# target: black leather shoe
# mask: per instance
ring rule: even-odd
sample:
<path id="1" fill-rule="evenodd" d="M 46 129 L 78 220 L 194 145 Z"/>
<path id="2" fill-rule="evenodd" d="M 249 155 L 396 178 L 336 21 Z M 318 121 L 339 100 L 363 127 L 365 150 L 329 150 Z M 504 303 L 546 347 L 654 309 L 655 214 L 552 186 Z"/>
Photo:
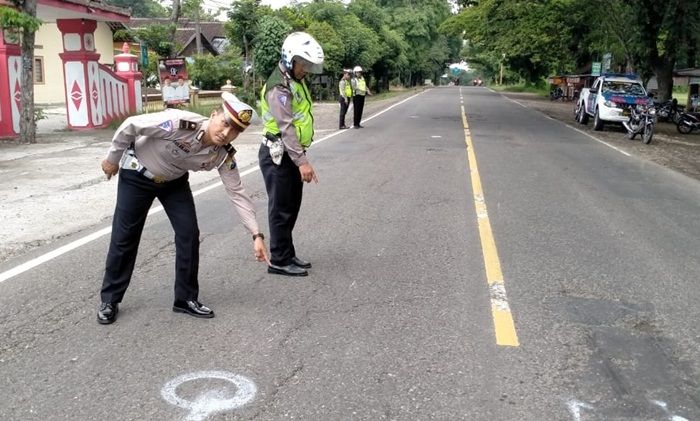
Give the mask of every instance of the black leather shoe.
<path id="1" fill-rule="evenodd" d="M 290 264 L 286 266 L 269 265 L 267 270 L 269 274 L 270 273 L 283 275 L 290 276 L 307 276 L 308 272 L 303 268 L 300 267 L 293 264 Z"/>
<path id="2" fill-rule="evenodd" d="M 109 324 L 113 323 L 116 319 L 118 312 L 118 303 L 101 303 L 99 309 L 97 313 L 97 320 L 99 324 Z"/>
<path id="3" fill-rule="evenodd" d="M 303 268 L 307 269 L 312 267 L 311 263 L 307 261 L 305 261 L 295 256 L 295 257 L 292 258 L 292 264 L 301 268 Z"/>
<path id="4" fill-rule="evenodd" d="M 204 318 L 213 318 L 215 315 L 213 311 L 199 302 L 194 300 L 188 301 L 179 300 L 175 300 L 172 310 L 175 312 L 184 313 L 188 314 L 195 317 Z"/>
<path id="5" fill-rule="evenodd" d="M 364 126 L 360 125 L 354 125 L 356 126 L 352 126 L 356 129 L 364 128 Z"/>

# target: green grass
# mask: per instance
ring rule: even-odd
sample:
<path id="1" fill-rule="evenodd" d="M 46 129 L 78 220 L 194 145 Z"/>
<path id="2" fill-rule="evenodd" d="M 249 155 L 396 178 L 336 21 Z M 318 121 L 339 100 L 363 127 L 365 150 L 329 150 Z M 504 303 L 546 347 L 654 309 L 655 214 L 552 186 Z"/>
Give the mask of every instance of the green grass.
<path id="1" fill-rule="evenodd" d="M 517 84 L 519 85 L 499 85 L 493 84 L 488 87 L 496 91 L 516 92 L 520 92 L 533 93 L 542 96 L 548 96 L 549 92 L 546 88 L 529 85 Z"/>

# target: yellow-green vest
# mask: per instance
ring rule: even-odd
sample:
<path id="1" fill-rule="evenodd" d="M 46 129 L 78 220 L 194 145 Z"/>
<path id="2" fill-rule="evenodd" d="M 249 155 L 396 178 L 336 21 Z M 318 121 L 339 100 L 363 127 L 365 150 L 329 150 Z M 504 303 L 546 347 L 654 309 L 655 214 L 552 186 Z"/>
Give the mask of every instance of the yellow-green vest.
<path id="1" fill-rule="evenodd" d="M 356 78 L 356 94 L 364 96 L 367 92 L 367 88 L 366 83 L 364 77 L 360 77 L 362 78 Z"/>
<path id="2" fill-rule="evenodd" d="M 348 79 L 345 84 L 344 93 L 346 98 L 347 96 L 348 98 L 353 96 L 351 83 L 350 82 Z"/>
<path id="3" fill-rule="evenodd" d="M 288 87 L 292 93 L 292 103 L 293 119 L 292 123 L 296 130 L 296 133 L 301 145 L 306 149 L 311 145 L 314 136 L 311 95 L 304 81 L 298 82 L 289 78 L 287 84 L 279 69 L 275 69 L 262 89 L 261 94 L 261 110 L 264 127 L 265 132 L 276 134 L 280 134 L 280 130 L 275 120 L 270 111 L 266 98 L 267 93 L 274 87 L 279 85 Z"/>

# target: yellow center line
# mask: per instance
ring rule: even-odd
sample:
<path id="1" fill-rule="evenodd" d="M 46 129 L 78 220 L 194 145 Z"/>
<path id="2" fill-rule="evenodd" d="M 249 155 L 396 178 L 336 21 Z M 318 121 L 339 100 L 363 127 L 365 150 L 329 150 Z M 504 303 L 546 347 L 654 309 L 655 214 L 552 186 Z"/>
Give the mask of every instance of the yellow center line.
<path id="1" fill-rule="evenodd" d="M 513 319 L 507 299 L 504 281 L 500 261 L 489 218 L 478 170 L 476 157 L 464 108 L 461 104 L 462 119 L 464 128 L 465 141 L 467 145 L 467 151 L 468 165 L 470 169 L 471 179 L 480 238 L 485 266 L 487 282 L 489 287 L 491 306 L 497 344 L 505 346 L 519 346 L 519 343 Z"/>

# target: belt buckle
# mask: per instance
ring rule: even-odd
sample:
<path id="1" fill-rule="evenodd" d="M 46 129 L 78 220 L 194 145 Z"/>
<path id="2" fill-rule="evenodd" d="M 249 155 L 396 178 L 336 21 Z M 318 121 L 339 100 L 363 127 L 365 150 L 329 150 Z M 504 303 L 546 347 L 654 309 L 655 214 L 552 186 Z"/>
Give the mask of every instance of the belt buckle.
<path id="1" fill-rule="evenodd" d="M 156 183 L 161 184 L 166 182 L 166 179 L 165 181 L 164 177 L 154 175 L 153 180 Z"/>

